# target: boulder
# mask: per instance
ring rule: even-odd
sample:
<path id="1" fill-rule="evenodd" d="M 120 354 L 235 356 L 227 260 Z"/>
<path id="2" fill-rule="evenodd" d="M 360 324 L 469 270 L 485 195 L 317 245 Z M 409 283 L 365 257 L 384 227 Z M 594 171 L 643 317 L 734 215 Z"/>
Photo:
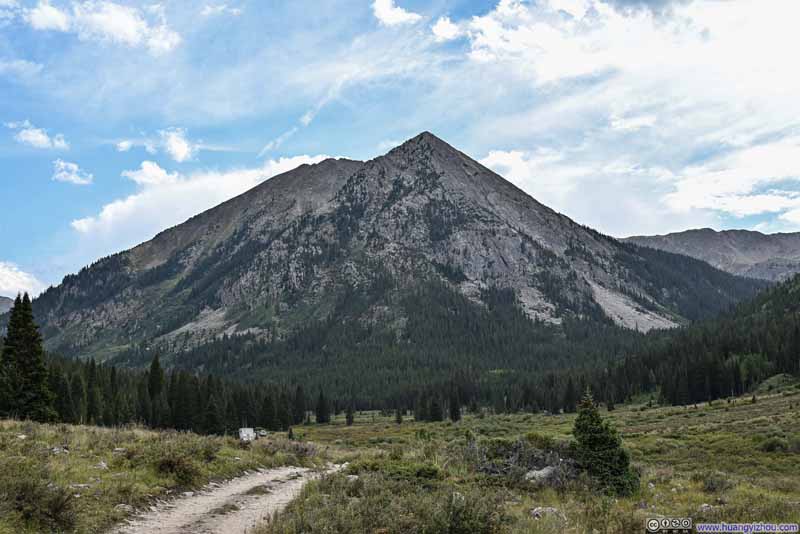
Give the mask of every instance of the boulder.
<path id="1" fill-rule="evenodd" d="M 567 519 L 565 515 L 558 509 L 554 507 L 536 507 L 531 510 L 531 515 L 534 519 L 539 520 L 549 516 L 555 517 L 566 523 Z"/>
<path id="2" fill-rule="evenodd" d="M 545 481 L 552 477 L 556 471 L 556 467 L 552 466 L 547 466 L 542 469 L 528 471 L 524 476 L 524 480 L 532 482 L 537 483 Z"/>

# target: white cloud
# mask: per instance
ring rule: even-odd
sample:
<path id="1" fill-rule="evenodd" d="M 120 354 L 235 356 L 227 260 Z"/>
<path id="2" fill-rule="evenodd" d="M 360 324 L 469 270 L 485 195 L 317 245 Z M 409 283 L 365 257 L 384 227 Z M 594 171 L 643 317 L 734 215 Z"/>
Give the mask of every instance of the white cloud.
<path id="1" fill-rule="evenodd" d="M 25 13 L 25 19 L 35 30 L 50 30 L 66 32 L 70 30 L 70 18 L 67 13 L 51 5 L 48 0 L 40 0 L 36 6 Z"/>
<path id="2" fill-rule="evenodd" d="M 67 150 L 70 146 L 62 134 L 57 134 L 51 137 L 45 129 L 37 128 L 27 120 L 19 122 L 10 122 L 5 125 L 10 129 L 17 130 L 14 137 L 19 143 L 25 144 L 35 148 L 48 149 Z"/>
<path id="3" fill-rule="evenodd" d="M 82 170 L 81 170 L 77 164 L 58 159 L 53 162 L 54 170 L 52 180 L 70 183 L 77 185 L 90 185 L 93 181 L 93 175 Z"/>
<path id="4" fill-rule="evenodd" d="M 206 4 L 201 11 L 201 15 L 207 17 L 228 14 L 233 16 L 237 16 L 241 15 L 243 11 L 241 8 L 231 7 L 224 3 L 222 4 Z"/>
<path id="5" fill-rule="evenodd" d="M 26 11 L 25 19 L 35 30 L 47 30 L 76 33 L 80 40 L 118 44 L 134 48 L 146 48 L 153 55 L 161 55 L 172 50 L 181 43 L 181 36 L 167 25 L 162 6 L 157 4 L 144 10 L 153 14 L 157 20 L 148 20 L 140 9 L 115 3 L 110 1 L 88 0 L 73 2 L 71 13 L 50 4 L 49 0 L 40 0 L 35 7 Z"/>
<path id="6" fill-rule="evenodd" d="M 177 127 L 171 127 L 166 129 L 158 131 L 158 136 L 145 136 L 133 139 L 122 139 L 114 142 L 116 150 L 120 152 L 127 152 L 136 147 L 141 147 L 151 154 L 156 154 L 161 149 L 165 152 L 175 161 L 181 163 L 192 159 L 200 150 L 217 151 L 232 151 L 228 147 L 205 144 L 199 141 L 193 141 L 188 138 L 186 129 Z"/>
<path id="7" fill-rule="evenodd" d="M 665 203 L 677 212 L 685 212 L 692 209 L 707 209 L 727 212 L 738 217 L 767 213 L 779 213 L 794 208 L 800 208 L 800 164 L 797 159 L 800 152 L 800 135 L 736 150 L 727 155 L 702 164 L 686 167 L 675 184 L 675 191 L 664 196 Z M 793 220 L 794 215 L 789 215 L 786 220 Z"/>
<path id="8" fill-rule="evenodd" d="M 187 140 L 185 130 L 181 128 L 173 128 L 159 132 L 165 149 L 175 162 L 182 162 L 191 159 L 197 147 Z"/>
<path id="9" fill-rule="evenodd" d="M 75 220 L 70 224 L 76 231 L 104 248 L 99 254 L 123 249 L 148 239 L 160 231 L 180 223 L 199 213 L 246 191 L 275 175 L 285 172 L 305 163 L 317 163 L 328 156 L 307 156 L 303 155 L 266 161 L 261 167 L 222 172 L 214 171 L 203 171 L 185 175 L 167 172 L 154 163 L 145 161 L 138 170 L 124 172 L 124 176 L 136 182 L 140 188 L 138 192 L 105 205 L 97 215 Z"/>
<path id="10" fill-rule="evenodd" d="M 405 24 L 414 23 L 420 20 L 421 16 L 416 13 L 410 12 L 396 5 L 394 0 L 374 0 L 372 6 L 374 14 L 381 24 L 388 26 L 393 26 Z"/>
<path id="11" fill-rule="evenodd" d="M 134 141 L 126 139 L 116 143 L 116 147 L 119 152 L 127 152 L 133 147 L 134 143 Z"/>
<path id="12" fill-rule="evenodd" d="M 140 185 L 152 186 L 150 185 L 164 185 L 177 182 L 179 178 L 177 173 L 169 173 L 160 167 L 157 163 L 149 161 L 143 161 L 139 170 L 131 171 L 125 171 L 121 174 Z"/>
<path id="13" fill-rule="evenodd" d="M 459 26 L 453 23 L 450 18 L 445 16 L 446 17 L 440 17 L 431 29 L 437 42 L 443 42 L 452 40 L 460 37 L 463 33 Z"/>
<path id="14" fill-rule="evenodd" d="M 45 286 L 34 276 L 21 270 L 18 266 L 10 262 L 0 261 L 0 295 L 7 296 L 12 298 L 19 293 L 27 292 L 33 296 L 36 296 L 44 290 Z"/>
<path id="15" fill-rule="evenodd" d="M 795 96 L 800 90 L 800 71 L 787 67 L 786 43 L 796 40 L 793 22 L 800 16 L 800 2 L 776 0 L 768 9 L 754 0 L 676 2 L 669 11 L 643 9 L 621 10 L 599 0 L 544 0 L 537 2 L 501 0 L 489 13 L 454 23 L 464 29 L 471 48 L 459 74 L 473 73 L 473 93 L 486 83 L 495 87 L 498 99 L 524 96 L 513 112 L 495 114 L 475 127 L 481 139 L 498 147 L 525 147 L 515 157 L 513 148 L 505 148 L 505 158 L 489 154 L 493 164 L 527 177 L 525 190 L 548 197 L 550 182 L 534 147 L 551 146 L 571 157 L 550 164 L 549 175 L 569 177 L 550 197 L 571 215 L 605 229 L 618 228 L 613 217 L 602 219 L 582 211 L 583 197 L 599 180 L 609 183 L 608 190 L 625 197 L 624 189 L 616 190 L 614 183 L 636 185 L 653 208 L 687 219 L 770 215 L 786 222 L 797 222 L 800 167 L 798 137 L 800 122 Z M 641 233 L 635 226 L 648 223 L 649 215 L 642 220 L 631 217 L 629 233 Z M 591 170 L 576 176 L 576 167 Z M 536 95 L 526 99 L 525 86 Z"/>

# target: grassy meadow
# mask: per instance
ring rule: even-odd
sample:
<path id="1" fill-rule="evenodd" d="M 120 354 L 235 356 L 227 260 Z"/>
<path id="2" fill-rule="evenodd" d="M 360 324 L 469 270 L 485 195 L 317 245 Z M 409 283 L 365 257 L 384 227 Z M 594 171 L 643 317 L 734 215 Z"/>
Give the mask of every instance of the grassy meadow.
<path id="1" fill-rule="evenodd" d="M 287 509 L 262 526 L 258 534 L 343 533 L 403 534 L 408 533 L 640 533 L 646 517 L 691 517 L 696 520 L 800 522 L 800 383 L 777 376 L 761 386 L 754 401 L 752 396 L 689 407 L 659 407 L 644 399 L 602 414 L 617 428 L 641 478 L 640 490 L 627 498 L 603 495 L 584 474 L 538 485 L 525 479 L 526 468 L 502 461 L 546 449 L 567 461 L 575 415 L 469 413 L 460 422 L 417 423 L 408 415 L 399 425 L 394 417 L 373 412 L 356 413 L 355 424 L 347 427 L 343 413 L 326 425 L 306 425 L 293 428 L 294 441 L 279 433 L 245 447 L 232 437 L 205 437 L 183 432 L 158 432 L 137 428 L 109 429 L 0 420 L 0 533 L 100 532 L 140 508 L 248 470 L 285 465 L 319 466 L 328 462 L 348 463 L 342 472 L 310 483 Z M 497 473 L 484 467 L 506 466 Z"/>
<path id="2" fill-rule="evenodd" d="M 331 455 L 350 464 L 345 472 L 308 485 L 302 497 L 261 529 L 260 534 L 367 532 L 384 534 L 407 533 L 641 533 L 646 517 L 691 517 L 696 521 L 767 521 L 800 523 L 800 385 L 784 377 L 773 379 L 759 389 L 755 403 L 751 396 L 688 407 L 658 407 L 645 401 L 602 413 L 616 425 L 641 477 L 640 491 L 627 498 L 605 496 L 582 477 L 556 485 L 536 486 L 513 470 L 500 476 L 481 472 L 473 450 L 492 451 L 514 442 L 565 451 L 576 415 L 469 415 L 457 423 L 416 423 L 409 417 L 398 425 L 392 417 L 371 413 L 357 414 L 354 426 L 347 427 L 343 417 L 337 417 L 331 425 L 297 427 L 295 435 L 328 448 Z M 557 509 L 543 512 L 536 519 L 531 512 L 538 507 Z"/>
<path id="3" fill-rule="evenodd" d="M 0 534 L 58 532 L 98 533 L 130 514 L 135 509 L 149 506 L 158 499 L 166 499 L 202 486 L 210 481 L 230 478 L 249 470 L 287 465 L 311 466 L 322 461 L 313 445 L 289 441 L 282 437 L 259 441 L 250 446 L 241 446 L 238 440 L 230 437 L 207 437 L 184 432 L 155 432 L 139 428 L 111 429 L 86 426 L 50 425 L 6 420 L 0 422 Z"/>

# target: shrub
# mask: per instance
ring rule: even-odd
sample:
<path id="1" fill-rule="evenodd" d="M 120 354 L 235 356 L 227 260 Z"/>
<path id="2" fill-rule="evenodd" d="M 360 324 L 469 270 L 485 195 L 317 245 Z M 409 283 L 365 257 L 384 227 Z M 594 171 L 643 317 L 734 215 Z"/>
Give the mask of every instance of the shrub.
<path id="1" fill-rule="evenodd" d="M 764 452 L 786 452 L 790 450 L 790 446 L 788 441 L 783 438 L 773 436 L 765 440 L 760 444 L 759 449 Z"/>
<path id="2" fill-rule="evenodd" d="M 194 485 L 200 476 L 200 470 L 193 460 L 183 455 L 172 452 L 164 455 L 156 464 L 159 473 L 172 475 L 180 486 L 185 487 L 190 487 Z"/>
<path id="3" fill-rule="evenodd" d="M 718 472 L 705 472 L 693 475 L 692 480 L 702 483 L 703 491 L 707 493 L 718 493 L 723 492 L 729 489 L 733 486 L 732 482 L 726 477 L 724 473 Z"/>
<path id="4" fill-rule="evenodd" d="M 53 478 L 44 464 L 29 458 L 11 457 L 0 459 L 0 513 L 4 515 L 16 514 L 38 531 L 60 531 L 71 530 L 75 527 L 76 518 L 73 495 L 69 490 L 47 482 Z"/>
<path id="5" fill-rule="evenodd" d="M 343 475 L 336 475 L 308 485 L 301 496 L 267 525 L 256 531 L 259 534 L 287 534 L 301 532 L 335 532 L 341 534 L 379 533 L 386 534 L 425 533 L 470 534 L 498 534 L 507 521 L 500 494 L 488 489 L 478 490 L 459 489 L 445 482 L 433 488 L 424 488 L 411 482 L 392 480 L 379 473 L 366 473 L 352 483 Z"/>

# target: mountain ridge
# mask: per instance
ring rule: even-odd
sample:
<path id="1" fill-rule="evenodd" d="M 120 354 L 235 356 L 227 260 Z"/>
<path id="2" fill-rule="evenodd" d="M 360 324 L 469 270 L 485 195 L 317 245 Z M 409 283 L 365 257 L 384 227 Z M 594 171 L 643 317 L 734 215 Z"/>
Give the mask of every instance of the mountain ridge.
<path id="1" fill-rule="evenodd" d="M 731 230 L 717 231 L 710 228 L 702 228 L 667 234 L 650 236 L 631 236 L 622 240 L 666 251 L 690 256 L 707 262 L 717 268 L 738 275 L 767 280 L 772 282 L 785 280 L 800 272 L 800 233 L 785 233 L 767 234 L 750 230 Z"/>

